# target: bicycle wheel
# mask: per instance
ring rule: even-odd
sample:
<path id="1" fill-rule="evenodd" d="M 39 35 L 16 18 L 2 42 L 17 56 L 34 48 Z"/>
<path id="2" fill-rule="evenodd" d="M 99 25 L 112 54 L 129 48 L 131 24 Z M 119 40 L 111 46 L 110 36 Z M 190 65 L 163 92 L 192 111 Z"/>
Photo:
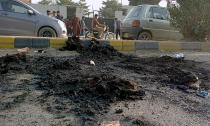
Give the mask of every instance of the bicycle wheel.
<path id="1" fill-rule="evenodd" d="M 91 37 L 91 32 L 87 31 L 86 33 L 85 31 L 85 38 L 87 38 Z"/>
<path id="2" fill-rule="evenodd" d="M 113 33 L 107 33 L 105 36 L 105 40 L 111 40 L 115 39 L 115 34 Z"/>

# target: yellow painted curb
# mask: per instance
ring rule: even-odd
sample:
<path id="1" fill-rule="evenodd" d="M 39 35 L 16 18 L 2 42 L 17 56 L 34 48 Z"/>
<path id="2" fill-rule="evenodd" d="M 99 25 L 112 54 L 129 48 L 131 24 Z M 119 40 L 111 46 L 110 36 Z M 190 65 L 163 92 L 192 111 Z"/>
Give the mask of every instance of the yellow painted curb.
<path id="1" fill-rule="evenodd" d="M 51 38 L 50 39 L 50 47 L 53 48 L 61 48 L 67 45 L 66 44 L 67 39 Z"/>
<path id="2" fill-rule="evenodd" d="M 201 51 L 210 51 L 210 42 L 204 42 L 202 43 L 201 44 Z"/>
<path id="3" fill-rule="evenodd" d="M 181 43 L 179 42 L 159 42 L 159 50 L 181 50 L 182 48 L 181 47 Z"/>
<path id="4" fill-rule="evenodd" d="M 135 49 L 135 42 L 131 40 L 129 41 L 123 41 L 122 44 L 123 49 L 121 50 L 126 51 L 134 51 Z"/>
<path id="5" fill-rule="evenodd" d="M 13 37 L 0 37 L 0 48 L 14 48 L 14 42 L 15 38 Z"/>
<path id="6" fill-rule="evenodd" d="M 121 51 L 123 49 L 122 42 L 123 41 L 115 40 L 110 40 L 110 45 L 112 46 L 117 50 Z"/>

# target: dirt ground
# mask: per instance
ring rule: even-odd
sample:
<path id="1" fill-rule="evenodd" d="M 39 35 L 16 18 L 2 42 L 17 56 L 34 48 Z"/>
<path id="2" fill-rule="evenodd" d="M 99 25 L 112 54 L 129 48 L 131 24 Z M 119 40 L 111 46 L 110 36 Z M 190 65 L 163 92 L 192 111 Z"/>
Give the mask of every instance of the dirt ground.
<path id="1" fill-rule="evenodd" d="M 180 52 L 158 51 L 149 51 L 123 52 L 123 54 L 116 52 L 106 52 L 102 54 L 89 52 L 88 53 L 71 51 L 61 51 L 54 49 L 45 49 L 46 53 L 35 53 L 36 49 L 33 49 L 26 53 L 26 59 L 9 63 L 9 71 L 5 74 L 0 74 L 0 126 L 97 126 L 104 122 L 119 121 L 121 126 L 210 126 L 210 98 L 205 99 L 197 96 L 192 88 L 187 91 L 177 89 L 177 86 L 182 85 L 188 86 L 193 83 L 197 83 L 196 76 L 201 82 L 200 87 L 204 90 L 210 91 L 210 54 L 206 52 L 182 52 L 185 56 L 185 60 L 171 58 L 172 55 Z M 15 54 L 18 52 L 14 49 L 0 49 L 0 56 L 4 56 L 7 54 Z M 91 59 L 95 62 L 95 66 L 88 63 Z M 131 54 L 135 56 L 126 56 Z"/>

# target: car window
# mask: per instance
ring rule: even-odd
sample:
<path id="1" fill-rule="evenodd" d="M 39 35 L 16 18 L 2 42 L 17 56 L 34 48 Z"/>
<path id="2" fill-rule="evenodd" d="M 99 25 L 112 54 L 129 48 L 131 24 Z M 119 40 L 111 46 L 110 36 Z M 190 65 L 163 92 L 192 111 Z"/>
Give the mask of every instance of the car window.
<path id="1" fill-rule="evenodd" d="M 0 1 L 0 10 L 4 10 L 3 9 Z"/>
<path id="2" fill-rule="evenodd" d="M 169 18 L 169 14 L 167 10 L 167 9 L 157 7 L 153 7 L 151 8 L 150 8 L 148 16 L 149 16 L 149 18 L 159 19 L 164 20 L 168 20 Z"/>
<path id="3" fill-rule="evenodd" d="M 19 13 L 27 13 L 27 9 L 28 10 L 26 7 L 19 3 L 14 1 L 3 1 L 2 3 L 1 1 L 2 10 L 10 12 Z"/>
<path id="4" fill-rule="evenodd" d="M 131 10 L 126 17 L 127 18 L 139 17 L 142 7 L 135 7 L 131 9 Z"/>

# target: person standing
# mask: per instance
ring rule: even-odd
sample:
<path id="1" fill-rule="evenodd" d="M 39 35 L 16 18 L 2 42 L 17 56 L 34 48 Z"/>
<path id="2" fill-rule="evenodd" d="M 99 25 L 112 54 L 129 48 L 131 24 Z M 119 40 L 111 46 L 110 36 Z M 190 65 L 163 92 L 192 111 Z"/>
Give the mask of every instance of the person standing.
<path id="1" fill-rule="evenodd" d="M 114 27 L 115 32 L 116 36 L 116 39 L 118 39 L 118 34 L 120 37 L 120 33 L 121 21 L 119 19 L 115 18 Z"/>
<path id="2" fill-rule="evenodd" d="M 48 9 L 47 11 L 47 16 L 50 17 L 51 17 L 51 13 Z"/>
<path id="3" fill-rule="evenodd" d="M 69 35 L 73 34 L 72 33 L 72 21 L 70 19 L 66 18 L 67 19 L 64 19 L 65 24 L 66 24 L 68 36 Z"/>
<path id="4" fill-rule="evenodd" d="M 104 30 L 103 26 L 104 28 L 104 25 L 100 24 L 98 21 L 98 16 L 96 13 L 95 16 L 92 21 L 92 29 L 96 31 L 98 31 L 98 38 L 100 39 L 102 34 Z"/>
<path id="5" fill-rule="evenodd" d="M 81 35 L 85 35 L 85 32 L 87 29 L 85 22 L 85 18 L 86 17 L 82 16 L 81 25 L 82 26 L 81 29 Z"/>
<path id="6" fill-rule="evenodd" d="M 79 37 L 80 35 L 81 24 L 80 20 L 77 16 L 75 12 L 74 15 L 72 22 L 73 28 L 73 35 Z"/>
<path id="7" fill-rule="evenodd" d="M 57 11 L 57 15 L 56 18 L 62 21 L 63 21 L 63 17 L 60 13 L 60 11 Z"/>
<path id="8" fill-rule="evenodd" d="M 55 18 L 56 18 L 56 11 L 53 11 L 53 13 L 52 17 Z"/>

